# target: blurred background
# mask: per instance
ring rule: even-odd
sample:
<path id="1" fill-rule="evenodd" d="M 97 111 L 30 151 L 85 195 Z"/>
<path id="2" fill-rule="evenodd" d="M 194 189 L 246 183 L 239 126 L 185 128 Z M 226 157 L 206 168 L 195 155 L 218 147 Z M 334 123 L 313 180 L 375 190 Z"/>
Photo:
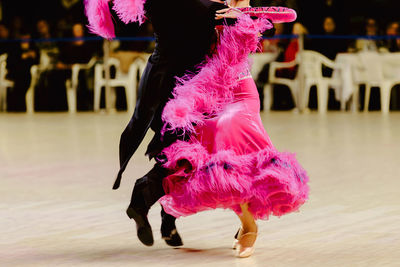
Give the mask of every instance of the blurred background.
<path id="1" fill-rule="evenodd" d="M 396 110 L 400 109 L 400 93 L 397 85 L 400 71 L 397 62 L 400 49 L 399 2 L 394 0 L 349 1 L 339 0 L 315 0 L 311 1 L 289 0 L 261 1 L 253 0 L 253 6 L 285 6 L 293 8 L 298 12 L 298 20 L 294 23 L 276 26 L 276 37 L 266 38 L 260 43 L 260 54 L 254 55 L 252 73 L 259 89 L 262 109 L 307 111 L 316 110 L 323 112 L 327 110 Z M 50 111 L 97 111 L 104 108 L 111 110 L 132 110 L 138 82 L 145 63 L 154 46 L 151 23 L 146 22 L 141 28 L 136 24 L 125 25 L 115 18 L 118 40 L 107 42 L 88 33 L 82 0 L 58 0 L 20 1 L 0 0 L 0 52 L 1 56 L 0 107 L 3 111 L 21 112 Z M 392 84 L 382 86 L 384 80 L 390 80 Z M 369 66 L 368 61 L 381 63 Z M 310 54 L 310 50 L 318 53 Z"/>

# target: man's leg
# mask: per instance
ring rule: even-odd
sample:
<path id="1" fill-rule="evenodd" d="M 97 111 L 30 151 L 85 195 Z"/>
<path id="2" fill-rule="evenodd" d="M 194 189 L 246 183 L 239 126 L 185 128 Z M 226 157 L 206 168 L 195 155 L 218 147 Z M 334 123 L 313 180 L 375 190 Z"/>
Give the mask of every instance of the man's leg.
<path id="1" fill-rule="evenodd" d="M 162 184 L 162 179 L 168 175 L 168 171 L 159 164 L 156 164 L 145 176 L 137 180 L 134 187 L 131 199 L 131 202 L 127 210 L 127 215 L 132 219 L 134 219 L 137 225 L 137 234 L 140 241 L 147 246 L 153 245 L 154 241 L 150 224 L 149 223 L 147 217 L 148 212 L 151 206 L 161 197 L 165 194 Z M 178 246 L 182 245 L 182 241 L 176 229 L 175 222 L 176 219 L 162 210 L 162 225 L 161 230 L 162 236 L 168 245 L 174 246 Z"/>

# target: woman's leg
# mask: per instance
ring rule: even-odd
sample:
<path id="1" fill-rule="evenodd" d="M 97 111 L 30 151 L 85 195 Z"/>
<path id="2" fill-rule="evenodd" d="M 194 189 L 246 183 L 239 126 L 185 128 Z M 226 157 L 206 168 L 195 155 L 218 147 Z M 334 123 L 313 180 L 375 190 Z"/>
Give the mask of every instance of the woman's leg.
<path id="1" fill-rule="evenodd" d="M 241 221 L 242 225 L 242 233 L 244 234 L 250 232 L 257 232 L 257 226 L 253 216 L 248 210 L 248 204 L 246 203 L 240 205 L 242 211 L 242 215 L 238 217 Z"/>

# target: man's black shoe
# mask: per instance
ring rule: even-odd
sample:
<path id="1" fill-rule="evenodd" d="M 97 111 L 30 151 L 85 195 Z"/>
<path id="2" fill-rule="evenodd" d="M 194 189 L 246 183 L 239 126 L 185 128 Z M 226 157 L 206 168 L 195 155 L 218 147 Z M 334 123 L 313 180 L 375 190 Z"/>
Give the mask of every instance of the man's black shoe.
<path id="1" fill-rule="evenodd" d="M 183 244 L 182 240 L 178 232 L 177 231 L 175 223 L 176 218 L 168 214 L 162 209 L 161 214 L 162 218 L 161 231 L 162 239 L 164 239 L 167 245 L 175 247 L 182 246 Z"/>
<path id="2" fill-rule="evenodd" d="M 152 246 L 154 242 L 151 226 L 150 225 L 147 218 L 147 213 L 136 210 L 130 206 L 129 206 L 126 212 L 129 218 L 134 219 L 136 223 L 137 231 L 137 235 L 139 239 L 144 245 L 148 246 Z"/>
<path id="3" fill-rule="evenodd" d="M 167 245 L 175 247 L 182 246 L 183 244 L 183 243 L 179 234 L 175 227 L 170 233 L 169 231 L 169 235 L 166 233 L 162 233 L 162 237 L 165 241 Z"/>

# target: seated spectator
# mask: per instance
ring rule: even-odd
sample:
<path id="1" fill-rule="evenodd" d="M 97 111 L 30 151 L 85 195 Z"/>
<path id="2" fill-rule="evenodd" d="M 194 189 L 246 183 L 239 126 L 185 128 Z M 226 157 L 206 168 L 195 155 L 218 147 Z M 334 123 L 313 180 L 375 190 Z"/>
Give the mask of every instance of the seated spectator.
<path id="1" fill-rule="evenodd" d="M 11 22 L 10 29 L 11 35 L 9 36 L 13 39 L 21 39 L 21 35 L 26 33 L 26 31 L 24 25 L 23 17 L 19 16 L 14 16 L 16 17 L 13 17 Z"/>
<path id="2" fill-rule="evenodd" d="M 337 53 L 346 51 L 346 41 L 342 39 L 336 39 L 331 37 L 337 34 L 336 22 L 333 17 L 328 16 L 324 18 L 322 26 L 322 34 L 327 38 L 315 39 L 313 41 L 312 49 L 320 53 L 333 61 L 336 57 Z M 333 91 L 329 90 L 328 105 L 328 109 L 340 109 L 340 102 L 336 101 Z M 317 108 L 316 92 L 312 89 L 310 92 L 309 108 Z M 327 77 L 331 77 L 333 70 L 326 66 L 322 66 L 322 72 L 323 76 Z"/>
<path id="3" fill-rule="evenodd" d="M 286 43 L 285 42 L 286 40 L 275 38 L 273 39 L 262 39 L 261 44 L 262 52 L 267 53 L 273 53 L 278 55 L 276 61 L 283 61 L 283 51 L 284 53 Z M 270 63 L 265 64 L 260 72 L 256 78 L 256 83 L 259 94 L 260 100 L 260 109 L 264 111 L 264 86 L 268 83 L 269 77 L 269 69 Z M 284 31 L 284 24 L 275 24 L 275 36 L 283 35 Z"/>
<path id="4" fill-rule="evenodd" d="M 64 45 L 60 46 L 60 51 L 57 64 L 56 62 L 56 74 L 62 82 L 60 82 L 58 87 L 65 88 L 64 84 L 66 79 L 71 79 L 71 71 L 72 65 L 77 63 L 82 64 L 87 64 L 94 55 L 95 51 L 91 44 L 80 38 L 85 38 L 85 33 L 84 26 L 80 23 L 75 23 L 72 27 L 72 37 L 77 39 L 71 42 L 66 42 Z M 91 86 L 87 84 L 89 72 L 85 71 L 81 71 L 79 75 L 79 83 L 77 95 L 78 99 L 77 103 L 78 107 L 78 110 L 87 110 L 91 109 L 91 95 L 89 90 Z"/>
<path id="5" fill-rule="evenodd" d="M 394 109 L 399 110 L 400 104 L 400 85 L 398 85 L 392 90 L 391 101 L 391 109 Z M 386 35 L 389 36 L 399 36 L 400 34 L 400 23 L 396 21 L 389 23 L 386 28 Z M 400 52 L 400 39 L 393 38 L 391 39 L 387 39 L 386 42 L 386 48 L 387 48 L 389 52 Z"/>
<path id="6" fill-rule="evenodd" d="M 300 36 L 300 38 L 293 38 L 288 42 L 284 51 L 282 54 L 281 58 L 278 58 L 279 61 L 288 62 L 294 61 L 300 49 L 301 43 L 300 45 L 301 40 L 304 40 L 304 45 L 307 49 L 309 45 L 307 40 L 301 37 L 309 33 L 307 29 L 301 22 L 297 22 L 293 24 L 291 34 Z M 276 85 L 273 89 L 274 100 L 272 108 L 278 110 L 282 110 L 293 109 L 294 105 L 290 91 L 283 85 Z M 285 78 L 294 79 L 297 74 L 297 66 L 290 68 L 278 69 L 276 75 L 280 77 Z"/>
<path id="7" fill-rule="evenodd" d="M 65 85 L 62 84 L 65 80 L 57 74 L 55 69 L 59 52 L 58 46 L 54 40 L 51 40 L 52 36 L 49 23 L 45 19 L 40 19 L 36 24 L 37 38 L 41 39 L 37 44 L 40 54 L 40 71 L 41 71 L 35 93 L 35 109 L 41 111 L 59 111 L 67 109 L 66 100 Z"/>
<path id="8" fill-rule="evenodd" d="M 394 22 L 389 23 L 386 29 L 386 35 L 389 36 L 399 36 L 400 34 L 400 23 L 396 21 Z M 386 40 L 386 45 L 387 49 L 391 52 L 399 52 L 400 50 L 400 39 L 398 39 L 392 38 L 394 39 L 390 39 Z"/>
<path id="9" fill-rule="evenodd" d="M 56 22 L 56 37 L 58 38 L 62 38 L 68 35 L 68 34 L 71 30 L 71 25 L 68 24 L 67 20 L 63 17 Z"/>
<path id="10" fill-rule="evenodd" d="M 378 51 L 382 48 L 384 47 L 384 43 L 380 40 L 368 39 L 360 39 L 356 40 L 354 48 L 351 47 L 349 50 L 352 51 Z M 379 34 L 379 28 L 377 22 L 374 18 L 367 18 L 365 22 L 365 28 L 362 34 L 367 36 L 370 37 L 378 36 Z"/>
<path id="11" fill-rule="evenodd" d="M 296 59 L 297 54 L 300 48 L 300 44 L 299 43 L 300 39 L 298 38 L 293 38 L 289 43 L 284 53 L 284 62 L 290 62 Z M 303 36 L 309 33 L 306 27 L 302 24 L 298 22 L 295 22 L 292 29 L 292 34 L 294 35 Z M 298 67 L 294 67 L 289 69 L 285 69 L 280 72 L 281 75 L 287 78 L 293 78 L 296 76 L 297 68 Z"/>
<path id="12" fill-rule="evenodd" d="M 56 66 L 59 69 L 71 68 L 72 64 L 79 63 L 84 64 L 89 62 L 93 55 L 93 49 L 89 43 L 82 39 L 85 37 L 85 32 L 84 27 L 81 23 L 77 23 L 72 26 L 72 37 L 77 39 L 71 42 L 67 42 L 60 47 L 60 51 L 58 59 Z"/>
<path id="13" fill-rule="evenodd" d="M 9 30 L 6 24 L 2 22 L 0 22 L 0 55 L 3 54 L 9 54 L 9 53 L 11 49 L 11 45 L 12 45 L 9 41 L 10 37 Z"/>
<path id="14" fill-rule="evenodd" d="M 327 16 L 323 21 L 323 26 L 322 24 L 323 31 L 322 35 L 326 36 L 326 38 L 317 39 L 313 40 L 312 49 L 322 54 L 332 60 L 334 60 L 337 54 L 337 53 L 346 51 L 346 46 L 345 41 L 341 39 L 329 38 L 337 34 L 336 29 L 336 23 L 333 17 Z"/>
<path id="15" fill-rule="evenodd" d="M 29 33 L 21 31 L 20 34 L 22 41 L 14 45 L 13 49 L 10 51 L 7 62 L 8 75 L 8 79 L 14 81 L 14 85 L 11 89 L 10 87 L 7 96 L 7 106 L 9 111 L 26 111 L 25 100 L 25 95 L 30 85 L 31 80 L 31 76 L 30 71 L 31 66 L 38 63 L 38 52 L 36 47 L 34 47 L 30 41 L 31 37 Z"/>
<path id="16" fill-rule="evenodd" d="M 51 68 L 55 64 L 58 54 L 58 48 L 57 44 L 53 41 L 50 40 L 52 37 L 49 24 L 46 20 L 42 19 L 37 22 L 36 26 L 37 34 L 37 38 L 42 39 L 35 45 L 39 48 L 41 55 L 41 64 L 46 66 L 47 67 Z"/>

